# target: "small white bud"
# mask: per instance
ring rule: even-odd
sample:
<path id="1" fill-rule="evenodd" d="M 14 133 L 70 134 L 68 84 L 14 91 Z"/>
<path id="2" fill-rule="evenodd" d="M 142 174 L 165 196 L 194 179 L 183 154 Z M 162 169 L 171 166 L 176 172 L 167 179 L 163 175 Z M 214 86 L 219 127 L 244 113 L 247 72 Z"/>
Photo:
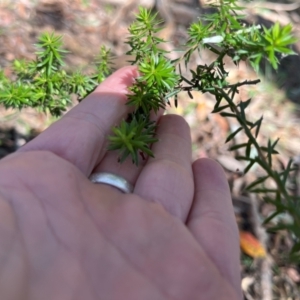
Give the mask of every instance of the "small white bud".
<path id="1" fill-rule="evenodd" d="M 207 38 L 203 38 L 203 40 L 202 40 L 204 44 L 211 43 L 219 43 L 223 41 L 225 39 L 222 36 L 218 35 L 219 36 L 214 36 Z"/>

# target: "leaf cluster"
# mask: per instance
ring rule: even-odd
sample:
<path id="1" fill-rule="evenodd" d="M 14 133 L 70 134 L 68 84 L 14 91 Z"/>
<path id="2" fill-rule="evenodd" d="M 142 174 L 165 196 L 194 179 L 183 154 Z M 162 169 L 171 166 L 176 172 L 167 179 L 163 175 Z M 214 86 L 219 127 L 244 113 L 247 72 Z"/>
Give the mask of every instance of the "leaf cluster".
<path id="1" fill-rule="evenodd" d="M 215 61 L 209 65 L 198 65 L 195 70 L 190 70 L 192 78 L 188 79 L 181 76 L 182 80 L 185 84 L 182 89 L 190 94 L 193 89 L 204 93 L 208 92 L 214 96 L 216 102 L 212 113 L 220 113 L 223 117 L 234 118 L 239 122 L 240 126 L 228 136 L 226 142 L 233 141 L 236 135 L 243 132 L 247 138 L 247 143 L 233 144 L 229 149 L 237 153 L 236 158 L 245 161 L 247 164 L 244 170 L 245 175 L 256 163 L 267 173 L 253 182 L 247 187 L 247 192 L 260 194 L 265 201 L 274 205 L 274 212 L 265 221 L 265 225 L 279 215 L 286 213 L 290 216 L 292 221 L 288 224 L 281 222 L 268 229 L 274 231 L 286 229 L 294 236 L 294 246 L 291 250 L 290 259 L 300 262 L 300 222 L 299 195 L 293 195 L 286 189 L 288 177 L 296 170 L 291 159 L 287 166 L 281 170 L 273 170 L 273 156 L 278 154 L 276 147 L 279 139 L 273 141 L 269 140 L 267 145 L 260 145 L 257 140 L 264 116 L 255 121 L 249 119 L 246 110 L 252 99 L 243 100 L 237 106 L 233 100 L 239 92 L 240 86 L 259 83 L 260 80 L 238 82 L 232 85 L 227 82 L 228 73 L 225 69 L 224 57 L 230 57 L 236 65 L 242 60 L 248 60 L 257 71 L 262 58 L 267 58 L 273 68 L 277 70 L 281 55 L 294 54 L 290 47 L 296 40 L 292 35 L 292 29 L 291 25 L 280 27 L 279 23 L 275 23 L 271 28 L 267 28 L 259 26 L 245 26 L 242 21 L 241 16 L 235 13 L 242 8 L 236 6 L 235 1 L 222 1 L 222 5 L 214 5 L 219 11 L 191 25 L 188 31 L 190 37 L 186 45 L 188 49 L 183 56 L 186 67 L 194 51 L 200 52 L 204 48 L 208 49 L 217 55 Z M 274 188 L 268 188 L 267 181 L 273 181 Z"/>
<path id="2" fill-rule="evenodd" d="M 136 165 L 139 163 L 140 157 L 153 156 L 150 145 L 158 140 L 154 137 L 156 125 L 150 119 L 150 115 L 152 111 L 156 113 L 161 109 L 165 109 L 168 99 L 170 93 L 173 93 L 177 86 L 180 78 L 175 69 L 175 65 L 166 56 L 167 52 L 160 47 L 164 40 L 156 35 L 163 29 L 159 26 L 162 22 L 157 19 L 157 14 L 152 14 L 152 12 L 140 7 L 139 12 L 136 17 L 136 21 L 129 27 L 129 31 L 130 35 L 126 43 L 130 46 L 130 50 L 126 54 L 133 55 L 136 59 L 130 62 L 137 65 L 140 75 L 129 89 L 128 100 L 128 105 L 133 106 L 134 110 L 131 117 L 127 120 L 128 126 L 125 126 L 125 121 L 118 127 L 113 130 L 119 139 L 110 138 L 110 149 L 118 149 L 122 152 L 120 160 L 123 161 L 130 155 L 132 160 Z M 128 143 L 124 136 L 128 136 L 129 129 L 133 132 L 138 134 L 139 143 L 131 139 L 132 134 L 129 135 L 132 142 Z M 121 135 L 124 141 L 121 147 Z M 139 124 L 143 124 L 142 128 Z"/>
<path id="3" fill-rule="evenodd" d="M 130 28 L 131 35 L 127 43 L 132 47 L 128 54 L 135 55 L 133 63 L 137 64 L 141 75 L 130 89 L 128 104 L 134 106 L 135 110 L 131 119 L 123 122 L 119 127 L 114 129 L 115 136 L 110 138 L 111 144 L 110 149 L 121 150 L 121 162 L 130 155 L 137 165 L 139 159 L 138 154 L 142 152 L 148 155 L 153 156 L 149 145 L 156 141 L 150 137 L 155 131 L 155 125 L 149 122 L 149 116 L 151 111 L 157 112 L 160 108 L 165 108 L 171 96 L 175 96 L 175 104 L 178 92 L 186 92 L 191 99 L 193 91 L 199 91 L 203 93 L 209 93 L 214 96 L 216 102 L 212 113 L 220 113 L 223 117 L 235 118 L 241 126 L 228 136 L 226 142 L 234 141 L 236 135 L 243 132 L 247 138 L 247 143 L 233 144 L 229 149 L 237 153 L 236 158 L 247 162 L 244 175 L 257 163 L 267 174 L 256 180 L 247 187 L 248 192 L 261 194 L 264 200 L 274 205 L 276 211 L 265 221 L 268 222 L 280 213 L 287 212 L 292 216 L 293 224 L 280 224 L 272 230 L 287 229 L 296 236 L 295 245 L 292 252 L 292 257 L 298 256 L 300 261 L 300 220 L 299 197 L 292 196 L 287 192 L 286 185 L 287 180 L 294 169 L 291 160 L 285 169 L 278 171 L 273 169 L 273 156 L 278 154 L 276 147 L 278 140 L 274 141 L 269 140 L 267 145 L 260 145 L 257 140 L 262 123 L 263 117 L 255 121 L 249 120 L 246 111 L 252 99 L 243 100 L 237 105 L 234 100 L 241 86 L 260 83 L 260 79 L 251 81 L 246 80 L 229 85 L 227 80 L 229 73 L 226 69 L 224 59 L 229 57 L 237 66 L 241 61 L 248 60 L 257 71 L 263 58 L 268 60 L 273 68 L 277 70 L 280 60 L 280 56 L 294 53 L 290 47 L 296 40 L 292 35 L 292 27 L 288 25 L 280 27 L 279 23 L 275 23 L 270 29 L 256 25 L 248 26 L 243 22 L 243 16 L 239 13 L 244 9 L 234 0 L 224 0 L 213 5 L 216 12 L 210 15 L 203 16 L 200 20 L 192 24 L 188 30 L 189 38 L 185 46 L 186 50 L 182 57 L 175 61 L 170 61 L 158 46 L 164 41 L 153 35 L 160 31 L 160 23 L 151 13 L 141 8 L 136 20 Z M 215 54 L 216 58 L 209 66 L 200 64 L 190 70 L 190 77 L 182 76 L 180 64 L 183 59 L 186 69 L 193 53 L 200 53 L 204 48 L 209 50 Z M 271 189 L 264 185 L 269 180 L 273 181 L 276 187 Z M 179 74 L 174 69 L 177 63 Z M 138 125 L 143 123 L 143 129 Z"/>
<path id="4" fill-rule="evenodd" d="M 114 136 L 109 136 L 110 145 L 108 149 L 111 150 L 119 150 L 121 154 L 119 159 L 122 164 L 130 154 L 134 162 L 138 162 L 139 159 L 137 150 L 138 148 L 141 152 L 153 157 L 153 154 L 149 147 L 153 143 L 158 140 L 154 137 L 155 131 L 155 126 L 154 122 L 150 122 L 146 119 L 138 120 L 135 115 L 130 122 L 122 121 L 119 127 L 113 128 Z"/>
<path id="5" fill-rule="evenodd" d="M 31 61 L 17 60 L 13 61 L 13 69 L 16 80 L 9 80 L 1 70 L 0 77 L 0 101 L 5 107 L 9 107 L 21 109 L 25 107 L 32 107 L 49 112 L 53 115 L 58 116 L 71 104 L 70 94 L 76 94 L 79 101 L 85 97 L 111 72 L 110 65 L 110 51 L 103 47 L 100 49 L 100 53 L 96 61 L 96 67 L 95 74 L 89 75 L 85 75 L 79 70 L 69 73 L 64 70 L 64 57 L 67 51 L 62 48 L 62 37 L 54 34 L 45 33 L 40 36 L 36 45 L 37 50 L 36 55 L 36 59 Z"/>
<path id="6" fill-rule="evenodd" d="M 236 1 L 229 0 L 225 0 L 212 6 L 218 11 L 210 15 L 203 16 L 199 21 L 192 24 L 188 31 L 190 37 L 186 45 L 189 49 L 185 55 L 185 62 L 188 62 L 192 53 L 201 48 L 207 48 L 218 55 L 224 53 L 232 58 L 237 65 L 241 60 L 248 60 L 257 71 L 259 70 L 259 65 L 262 59 L 266 58 L 275 70 L 277 70 L 281 55 L 287 55 L 295 53 L 290 49 L 290 45 L 296 42 L 296 38 L 292 37 L 292 26 L 289 24 L 281 28 L 278 22 L 269 28 L 260 25 L 252 26 L 247 26 L 243 19 L 243 14 L 237 14 L 245 8 L 236 5 Z"/>
<path id="7" fill-rule="evenodd" d="M 245 175 L 256 163 L 267 173 L 253 182 L 246 188 L 249 193 L 257 193 L 267 202 L 274 205 L 274 212 L 265 221 L 265 225 L 280 214 L 288 213 L 292 221 L 288 224 L 281 222 L 269 229 L 274 231 L 284 229 L 289 231 L 294 237 L 294 245 L 290 257 L 296 261 L 300 262 L 300 222 L 299 195 L 293 195 L 286 189 L 288 177 L 296 170 L 291 159 L 287 166 L 281 170 L 274 170 L 273 165 L 273 156 L 278 154 L 276 147 L 279 140 L 268 141 L 267 145 L 260 145 L 257 140 L 264 116 L 255 121 L 249 119 L 246 110 L 252 99 L 243 100 L 238 105 L 233 101 L 241 86 L 259 83 L 260 79 L 252 81 L 247 80 L 233 84 L 227 82 L 228 73 L 225 68 L 224 58 L 229 57 L 237 66 L 241 60 L 248 60 L 257 71 L 260 63 L 263 58 L 268 60 L 273 68 L 277 69 L 280 62 L 280 56 L 292 54 L 291 46 L 296 40 L 291 34 L 292 29 L 291 25 L 280 27 L 279 23 L 275 23 L 272 27 L 268 28 L 257 26 L 246 26 L 242 20 L 242 16 L 235 13 L 243 8 L 236 6 L 236 0 L 225 1 L 213 6 L 217 9 L 216 13 L 205 17 L 190 26 L 188 31 L 189 39 L 186 44 L 187 50 L 183 56 L 186 67 L 194 51 L 200 52 L 203 47 L 215 53 L 217 59 L 209 65 L 198 65 L 194 70 L 190 70 L 191 78 L 181 77 L 181 82 L 186 85 L 181 85 L 181 90 L 187 91 L 191 98 L 191 91 L 195 90 L 212 94 L 215 98 L 216 102 L 212 113 L 219 113 L 224 117 L 236 119 L 240 125 L 237 129 L 228 136 L 226 142 L 233 142 L 237 134 L 244 132 L 248 142 L 238 144 L 234 143 L 229 149 L 235 152 L 237 159 L 245 161 L 247 164 L 244 170 Z M 273 181 L 274 188 L 268 188 L 267 181 Z"/>

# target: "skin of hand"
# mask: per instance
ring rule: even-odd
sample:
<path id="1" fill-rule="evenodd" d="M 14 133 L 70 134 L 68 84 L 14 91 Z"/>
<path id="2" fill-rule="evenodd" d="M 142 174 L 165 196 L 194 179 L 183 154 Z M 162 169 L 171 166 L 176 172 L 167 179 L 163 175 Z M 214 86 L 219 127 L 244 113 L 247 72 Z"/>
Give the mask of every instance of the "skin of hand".
<path id="1" fill-rule="evenodd" d="M 117 153 L 107 151 L 107 137 L 112 127 L 126 117 L 131 107 L 125 106 L 127 89 L 137 75 L 136 67 L 124 67 L 108 78 L 89 96 L 41 134 L 15 153 L 0 160 L 0 300 L 7 300 L 69 300 L 78 299 L 117 300 L 121 299 L 140 300 L 191 300 L 196 299 L 215 300 L 226 299 L 230 300 L 241 299 L 239 259 L 239 239 L 228 186 L 223 170 L 217 163 L 209 159 L 200 159 L 192 164 L 190 130 L 183 118 L 173 115 L 160 116 L 157 135 L 160 141 L 152 146 L 156 158 L 150 158 L 137 167 L 129 160 L 122 164 L 117 163 Z M 135 186 L 133 194 L 124 194 L 115 188 L 102 184 L 93 184 L 87 178 L 94 171 L 104 171 L 114 173 L 124 177 Z"/>

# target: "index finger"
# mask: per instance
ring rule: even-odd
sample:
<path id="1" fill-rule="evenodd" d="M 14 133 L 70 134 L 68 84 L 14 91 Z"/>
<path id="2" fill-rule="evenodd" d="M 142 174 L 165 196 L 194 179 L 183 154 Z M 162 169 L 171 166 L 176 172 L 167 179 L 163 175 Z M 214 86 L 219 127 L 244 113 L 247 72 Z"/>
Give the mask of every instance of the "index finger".
<path id="1" fill-rule="evenodd" d="M 195 187 L 194 202 L 187 222 L 187 226 L 198 242 L 217 267 L 222 275 L 235 289 L 240 294 L 241 292 L 240 288 L 239 241 L 239 237 L 238 230 L 234 214 L 229 187 L 223 170 L 219 164 L 212 160 L 208 159 L 199 159 L 193 165 Z"/>
<path id="2" fill-rule="evenodd" d="M 134 78 L 138 76 L 136 67 L 129 66 L 118 70 L 110 76 L 96 88 L 96 90 L 92 93 L 79 104 L 71 110 L 58 121 L 53 124 L 36 138 L 24 146 L 19 151 L 43 150 L 50 151 L 72 163 L 88 176 L 93 169 L 100 161 L 106 151 L 106 140 L 111 128 L 125 118 L 130 110 L 129 106 L 125 105 L 127 100 L 126 95 L 128 92 L 127 88 L 134 82 Z"/>

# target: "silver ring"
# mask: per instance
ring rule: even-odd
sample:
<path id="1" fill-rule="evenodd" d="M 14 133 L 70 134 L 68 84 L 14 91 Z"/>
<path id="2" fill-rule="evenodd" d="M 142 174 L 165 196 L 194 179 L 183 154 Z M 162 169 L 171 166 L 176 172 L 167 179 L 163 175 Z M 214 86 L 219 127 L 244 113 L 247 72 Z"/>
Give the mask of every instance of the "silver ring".
<path id="1" fill-rule="evenodd" d="M 127 194 L 133 192 L 133 186 L 126 180 L 124 178 L 114 174 L 105 172 L 99 172 L 97 173 L 93 173 L 89 178 L 91 182 L 96 183 L 100 183 L 109 185 L 114 187 Z"/>

